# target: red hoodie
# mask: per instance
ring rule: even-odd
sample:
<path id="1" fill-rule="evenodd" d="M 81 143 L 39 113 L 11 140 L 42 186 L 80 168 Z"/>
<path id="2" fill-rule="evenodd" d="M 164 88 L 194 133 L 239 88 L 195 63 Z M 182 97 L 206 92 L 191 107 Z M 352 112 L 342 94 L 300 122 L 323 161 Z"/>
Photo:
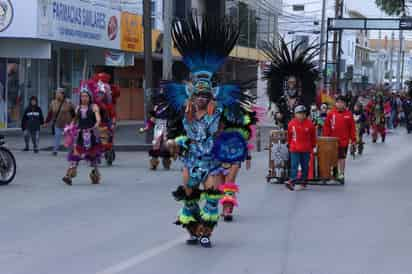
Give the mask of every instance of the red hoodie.
<path id="1" fill-rule="evenodd" d="M 352 140 L 353 144 L 356 140 L 356 130 L 354 118 L 352 113 L 347 109 L 341 112 L 335 108 L 329 112 L 325 121 L 323 132 L 323 136 L 333 137 L 337 137 L 339 140 L 339 147 L 347 147 Z"/>
<path id="2" fill-rule="evenodd" d="M 288 126 L 288 140 L 289 148 L 290 152 L 312 152 L 312 151 L 316 145 L 316 130 L 311 120 L 307 119 L 300 121 L 296 118 L 291 120 Z"/>

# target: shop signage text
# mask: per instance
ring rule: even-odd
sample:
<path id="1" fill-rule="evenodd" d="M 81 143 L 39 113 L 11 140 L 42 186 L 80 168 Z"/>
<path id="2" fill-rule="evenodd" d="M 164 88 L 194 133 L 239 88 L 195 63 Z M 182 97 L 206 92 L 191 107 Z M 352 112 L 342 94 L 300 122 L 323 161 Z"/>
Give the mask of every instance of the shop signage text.
<path id="1" fill-rule="evenodd" d="M 120 28 L 120 12 L 109 8 L 94 6 L 93 4 L 78 0 L 38 0 L 38 12 L 39 16 L 38 21 L 38 35 L 43 38 L 59 41 L 100 47 L 112 49 L 120 49 L 120 44 L 119 30 Z"/>
<path id="2" fill-rule="evenodd" d="M 76 24 L 81 26 L 101 29 L 105 29 L 106 25 L 106 13 L 94 11 L 86 8 L 77 7 L 72 5 L 55 1 L 52 3 L 53 9 L 53 15 L 54 19 L 61 21 L 67 22 L 72 24 Z"/>

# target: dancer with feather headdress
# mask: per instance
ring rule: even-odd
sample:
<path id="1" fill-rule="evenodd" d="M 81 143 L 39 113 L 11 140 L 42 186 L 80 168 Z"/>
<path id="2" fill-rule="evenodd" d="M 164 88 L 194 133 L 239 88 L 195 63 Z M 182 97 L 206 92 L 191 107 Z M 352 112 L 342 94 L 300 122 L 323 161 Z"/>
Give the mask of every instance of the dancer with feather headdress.
<path id="1" fill-rule="evenodd" d="M 169 141 L 169 146 L 177 149 L 184 164 L 183 173 L 183 185 L 179 186 L 173 193 L 175 200 L 183 202 L 183 207 L 180 212 L 176 224 L 181 225 L 188 230 L 190 237 L 187 244 L 200 244 L 204 247 L 211 247 L 210 237 L 219 219 L 219 200 L 225 195 L 219 188 L 219 177 L 224 171 L 222 163 L 234 164 L 246 160 L 248 153 L 247 136 L 242 135 L 242 130 L 238 125 L 247 128 L 246 133 L 251 136 L 249 126 L 256 122 L 256 113 L 252 105 L 253 98 L 244 93 L 239 86 L 232 84 L 212 86 L 212 77 L 219 70 L 234 47 L 239 35 L 239 28 L 226 18 L 203 17 L 201 23 L 196 19 L 190 17 L 186 20 L 178 20 L 174 22 L 172 30 L 173 40 L 185 63 L 191 72 L 192 80 L 191 84 L 182 84 L 170 82 L 163 85 L 170 104 L 175 111 L 183 113 L 183 131 L 179 132 L 174 131 L 169 137 L 173 135 L 177 136 L 173 141 Z M 199 201 L 204 199 L 204 206 L 200 206 Z M 251 115 L 245 117 L 245 112 Z"/>
<path id="2" fill-rule="evenodd" d="M 72 180 L 77 174 L 77 168 L 81 160 L 85 160 L 89 162 L 92 170 L 89 176 L 93 184 L 99 184 L 101 177 L 98 169 L 98 165 L 100 161 L 102 149 L 97 130 L 101 122 L 100 110 L 98 106 L 94 101 L 96 89 L 94 87 L 94 83 L 89 81 L 84 81 L 80 89 L 80 103 L 75 112 L 75 116 L 72 123 L 64 129 L 65 141 L 65 146 L 69 148 L 70 150 L 68 158 L 70 165 L 65 176 L 63 177 L 63 181 L 68 185 L 72 185 Z"/>
<path id="3" fill-rule="evenodd" d="M 316 83 L 319 73 L 317 69 L 318 64 L 313 60 L 318 54 L 319 45 L 313 45 L 305 48 L 301 42 L 294 45 L 286 43 L 284 39 L 280 37 L 280 45 L 278 46 L 276 42 L 268 43 L 263 49 L 265 54 L 271 62 L 267 69 L 264 72 L 264 79 L 268 80 L 268 96 L 271 102 L 277 104 L 278 110 L 275 114 L 275 119 L 278 126 L 286 131 L 289 121 L 293 118 L 295 107 L 299 105 L 305 105 L 307 109 L 315 101 L 316 95 Z"/>
<path id="4" fill-rule="evenodd" d="M 162 88 L 152 94 L 152 100 L 153 108 L 149 113 L 149 117 L 144 128 L 140 128 L 139 132 L 143 133 L 153 129 L 153 134 L 152 147 L 148 153 L 150 157 L 150 161 L 149 162 L 151 170 L 156 170 L 160 163 L 159 157 L 161 158 L 163 166 L 165 170 L 169 170 L 171 166 L 172 162 L 171 154 L 166 145 L 168 136 L 167 131 L 168 118 L 172 115 L 169 104 Z"/>

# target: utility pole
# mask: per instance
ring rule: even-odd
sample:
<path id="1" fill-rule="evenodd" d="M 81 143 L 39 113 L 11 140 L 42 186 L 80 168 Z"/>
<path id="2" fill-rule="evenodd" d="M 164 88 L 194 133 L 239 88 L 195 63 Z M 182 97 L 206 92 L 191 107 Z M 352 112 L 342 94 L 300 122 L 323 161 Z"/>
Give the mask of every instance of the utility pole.
<path id="1" fill-rule="evenodd" d="M 396 88 L 397 88 L 399 92 L 401 90 L 403 85 L 401 81 L 401 74 L 403 74 L 403 72 L 401 72 L 402 63 L 403 55 L 403 41 L 404 39 L 403 34 L 403 30 L 400 30 L 399 35 L 399 51 L 398 55 L 397 72 L 397 84 Z M 402 18 L 406 17 L 406 9 L 405 0 L 403 0 L 402 2 L 401 0 L 402 8 Z"/>
<path id="2" fill-rule="evenodd" d="M 164 20 L 163 26 L 164 24 L 163 45 L 163 70 L 162 72 L 163 80 L 172 80 L 172 68 L 173 64 L 172 55 L 172 43 L 171 30 L 173 11 L 173 0 L 166 0 L 168 1 L 163 1 L 164 5 L 163 9 L 164 9 Z"/>
<path id="3" fill-rule="evenodd" d="M 401 74 L 401 92 L 402 90 L 404 86 L 403 87 L 404 77 L 404 71 L 405 55 L 405 51 L 402 51 L 402 59 Z"/>
<path id="4" fill-rule="evenodd" d="M 389 77 L 390 85 L 392 85 L 393 75 L 393 59 L 394 43 L 394 39 L 395 35 L 393 31 L 391 37 L 391 41 L 390 58 L 390 62 Z"/>
<path id="5" fill-rule="evenodd" d="M 332 85 L 332 89 L 336 92 L 339 87 L 340 70 L 339 67 L 340 66 L 338 58 L 338 54 L 340 54 L 340 45 L 341 35 L 342 31 L 336 31 L 334 32 L 333 41 L 333 50 L 332 54 L 333 62 L 335 65 L 333 81 Z M 335 0 L 335 18 L 341 18 L 343 13 L 343 0 Z M 339 40 L 339 46 L 338 44 L 338 39 Z"/>
<path id="6" fill-rule="evenodd" d="M 321 24 L 320 43 L 319 62 L 319 70 L 321 73 L 320 85 L 320 89 L 321 91 L 324 87 L 323 72 L 323 64 L 324 58 L 323 60 L 325 53 L 325 47 L 324 43 L 325 37 L 325 31 L 326 7 L 326 1 L 328 0 L 322 0 L 322 9 Z M 327 58 L 327 57 L 325 58 L 326 60 Z"/>
<path id="7" fill-rule="evenodd" d="M 147 120 L 147 113 L 148 113 L 147 109 L 149 105 L 149 101 L 151 90 L 153 87 L 153 77 L 152 72 L 153 74 L 152 53 L 152 37 L 151 14 L 151 0 L 143 0 L 143 16 L 144 38 L 144 60 L 145 64 L 144 71 L 145 69 L 144 75 L 145 74 L 144 78 L 145 82 L 144 89 L 144 104 L 145 120 Z M 151 136 L 150 132 L 147 132 L 146 137 L 146 142 L 150 143 Z"/>
<path id="8" fill-rule="evenodd" d="M 342 45 L 342 36 L 343 32 L 344 31 L 340 30 L 338 36 L 338 48 L 337 67 L 336 72 L 337 70 L 337 89 L 341 88 L 340 87 L 340 83 L 341 65 L 341 57 L 342 49 L 341 51 Z M 343 16 L 343 12 L 344 8 L 343 3 L 344 5 L 344 0 L 340 0 L 339 13 L 339 18 L 342 18 Z"/>
<path id="9" fill-rule="evenodd" d="M 399 35 L 399 47 L 397 67 L 397 72 L 396 85 L 396 89 L 400 90 L 402 85 L 401 82 L 401 67 L 402 61 L 403 43 L 403 32 L 404 31 L 400 30 Z"/>

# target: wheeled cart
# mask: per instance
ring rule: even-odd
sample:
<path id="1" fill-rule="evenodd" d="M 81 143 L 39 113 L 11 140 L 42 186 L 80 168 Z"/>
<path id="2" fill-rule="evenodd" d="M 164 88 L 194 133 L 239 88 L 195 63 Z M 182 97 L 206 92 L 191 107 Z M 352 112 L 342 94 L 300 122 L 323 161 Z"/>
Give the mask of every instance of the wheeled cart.
<path id="1" fill-rule="evenodd" d="M 336 179 L 337 175 L 338 155 L 338 139 L 334 137 L 318 137 L 315 151 L 311 156 L 308 179 L 307 183 L 311 185 L 340 185 L 345 183 Z M 279 130 L 274 130 L 270 132 L 269 143 L 269 170 L 266 179 L 268 183 L 282 184 L 289 179 L 290 168 L 289 155 L 287 144 L 287 132 Z"/>

